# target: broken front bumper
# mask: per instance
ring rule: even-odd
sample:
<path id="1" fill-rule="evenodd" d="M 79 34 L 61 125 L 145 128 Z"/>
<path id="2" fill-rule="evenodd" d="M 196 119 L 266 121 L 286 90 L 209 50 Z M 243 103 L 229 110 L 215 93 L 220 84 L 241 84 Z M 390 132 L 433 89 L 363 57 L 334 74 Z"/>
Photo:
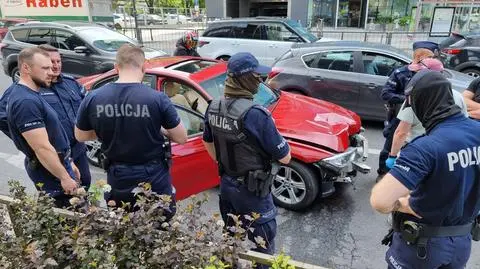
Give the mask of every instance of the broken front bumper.
<path id="1" fill-rule="evenodd" d="M 364 136 L 360 134 L 356 134 L 351 137 L 351 146 L 344 152 L 336 154 L 328 158 L 324 159 L 315 164 L 319 167 L 327 169 L 332 175 L 327 177 L 327 181 L 332 179 L 336 182 L 351 182 L 353 177 L 359 172 L 365 174 L 369 173 L 371 169 L 369 166 L 364 163 L 368 156 L 368 142 Z"/>

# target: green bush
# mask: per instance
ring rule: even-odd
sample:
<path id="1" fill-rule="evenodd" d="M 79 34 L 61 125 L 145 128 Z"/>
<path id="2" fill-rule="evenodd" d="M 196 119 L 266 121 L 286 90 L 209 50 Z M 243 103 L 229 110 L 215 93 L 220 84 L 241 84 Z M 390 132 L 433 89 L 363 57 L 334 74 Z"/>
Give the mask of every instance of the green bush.
<path id="1" fill-rule="evenodd" d="M 254 213 L 250 216 L 243 216 L 242 220 L 249 223 L 242 223 L 238 216 L 231 216 L 235 221 L 235 227 L 229 227 L 230 235 L 223 230 L 224 223 L 218 213 L 208 218 L 201 208 L 208 198 L 200 198 L 193 197 L 191 203 L 178 210 L 176 215 L 169 222 L 165 222 L 164 212 L 170 204 L 170 197 L 158 195 L 152 192 L 149 184 L 142 184 L 134 190 L 137 198 L 136 211 L 132 212 L 125 210 L 127 205 L 106 210 L 97 207 L 100 194 L 110 187 L 103 182 L 96 183 L 88 192 L 80 192 L 80 197 L 71 198 L 71 202 L 76 209 L 75 216 L 67 218 L 53 211 L 53 200 L 41 192 L 37 198 L 27 195 L 24 188 L 17 182 L 9 182 L 11 196 L 19 201 L 10 207 L 10 218 L 15 226 L 0 211 L 0 268 L 64 268 L 69 269 L 110 268 L 177 268 L 200 269 L 251 268 L 252 264 L 239 260 L 239 254 L 252 247 L 252 243 L 246 239 L 246 231 L 259 215 Z M 282 254 L 272 263 L 274 269 L 293 269 L 288 263 L 289 258 Z"/>

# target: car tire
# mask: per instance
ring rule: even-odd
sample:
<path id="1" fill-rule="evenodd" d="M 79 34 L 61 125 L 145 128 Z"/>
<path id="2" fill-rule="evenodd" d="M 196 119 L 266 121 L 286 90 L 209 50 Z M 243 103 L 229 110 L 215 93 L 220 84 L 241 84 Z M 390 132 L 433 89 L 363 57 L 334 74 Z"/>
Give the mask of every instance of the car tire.
<path id="1" fill-rule="evenodd" d="M 20 78 L 20 74 L 19 69 L 16 63 L 15 65 L 10 72 L 10 76 L 11 76 L 13 82 L 17 82 Z"/>
<path id="2" fill-rule="evenodd" d="M 93 141 L 89 141 L 85 142 L 85 144 L 87 148 L 87 156 L 89 163 L 96 167 L 102 168 L 103 162 L 103 153 L 101 148 L 101 144 L 102 143 L 97 140 Z"/>
<path id="3" fill-rule="evenodd" d="M 306 165 L 293 159 L 288 165 L 282 164 L 279 172 L 272 185 L 272 194 L 275 204 L 286 209 L 297 211 L 305 210 L 307 208 L 314 202 L 317 197 L 319 190 L 319 183 L 316 174 Z"/>
<path id="4" fill-rule="evenodd" d="M 464 73 L 473 77 L 476 78 L 480 77 L 480 69 L 471 68 L 469 69 L 462 70 L 462 73 Z"/>
<path id="5" fill-rule="evenodd" d="M 228 61 L 231 57 L 227 55 L 224 55 L 217 57 L 217 60 L 222 60 L 228 62 Z"/>

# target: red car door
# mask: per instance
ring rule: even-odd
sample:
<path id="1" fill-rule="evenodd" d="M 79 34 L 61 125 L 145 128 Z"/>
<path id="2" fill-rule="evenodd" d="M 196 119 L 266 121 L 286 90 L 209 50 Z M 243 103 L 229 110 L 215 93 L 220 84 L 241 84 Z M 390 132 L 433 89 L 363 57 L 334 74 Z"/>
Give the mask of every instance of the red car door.
<path id="1" fill-rule="evenodd" d="M 202 115 L 180 106 L 176 106 L 179 115 L 186 129 L 189 137 L 187 142 L 182 145 L 174 143 L 172 146 L 173 164 L 171 170 L 173 184 L 177 191 L 176 196 L 179 200 L 184 199 L 193 194 L 198 193 L 216 186 L 219 184 L 219 177 L 216 164 L 209 156 L 203 144 L 202 139 L 204 120 Z"/>

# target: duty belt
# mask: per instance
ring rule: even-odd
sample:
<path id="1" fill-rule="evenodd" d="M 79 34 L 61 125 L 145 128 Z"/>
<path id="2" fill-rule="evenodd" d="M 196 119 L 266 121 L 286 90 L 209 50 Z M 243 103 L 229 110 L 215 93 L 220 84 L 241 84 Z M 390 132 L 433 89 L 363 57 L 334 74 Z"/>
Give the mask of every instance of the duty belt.
<path id="1" fill-rule="evenodd" d="M 464 236 L 472 233 L 473 223 L 468 223 L 463 225 L 449 226 L 431 226 L 410 220 L 407 214 L 396 212 L 393 215 L 393 223 L 392 227 L 393 231 L 401 233 L 402 237 L 407 243 L 409 245 L 417 244 L 417 257 L 421 259 L 426 259 L 427 252 L 426 249 L 428 239 L 432 237 L 445 237 Z"/>

